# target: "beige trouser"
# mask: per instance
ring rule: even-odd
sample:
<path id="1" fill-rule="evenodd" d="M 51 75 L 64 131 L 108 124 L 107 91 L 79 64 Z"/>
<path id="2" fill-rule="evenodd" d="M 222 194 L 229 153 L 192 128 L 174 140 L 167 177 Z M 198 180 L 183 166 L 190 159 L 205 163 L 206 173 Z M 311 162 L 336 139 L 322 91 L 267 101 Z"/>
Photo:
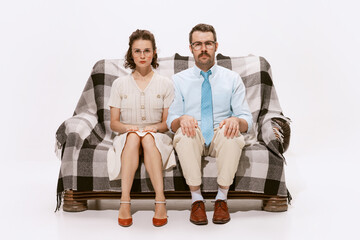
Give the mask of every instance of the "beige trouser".
<path id="1" fill-rule="evenodd" d="M 217 183 L 222 186 L 230 186 L 232 183 L 237 170 L 242 150 L 245 144 L 244 137 L 240 133 L 237 137 L 227 139 L 224 135 L 224 126 L 222 129 L 218 128 L 214 129 L 214 136 L 209 148 L 204 146 L 205 141 L 199 128 L 196 128 L 196 135 L 193 137 L 189 137 L 183 134 L 180 127 L 174 136 L 173 143 L 174 147 L 178 155 L 179 159 L 186 182 L 190 186 L 200 186 L 202 182 L 201 169 L 201 162 L 202 156 L 208 156 L 215 157 L 216 159 L 218 174 L 217 179 Z"/>

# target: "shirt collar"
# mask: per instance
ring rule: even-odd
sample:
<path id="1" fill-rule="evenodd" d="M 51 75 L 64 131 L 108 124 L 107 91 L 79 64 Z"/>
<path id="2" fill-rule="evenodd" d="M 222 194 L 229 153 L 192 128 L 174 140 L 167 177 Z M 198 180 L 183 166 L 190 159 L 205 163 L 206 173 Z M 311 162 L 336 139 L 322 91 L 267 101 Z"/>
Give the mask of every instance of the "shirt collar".
<path id="1" fill-rule="evenodd" d="M 193 70 L 194 74 L 198 77 L 202 77 L 200 73 L 202 70 L 196 66 L 196 63 L 193 68 Z M 215 63 L 210 69 L 212 73 L 210 76 L 215 76 L 217 69 L 217 64 Z"/>

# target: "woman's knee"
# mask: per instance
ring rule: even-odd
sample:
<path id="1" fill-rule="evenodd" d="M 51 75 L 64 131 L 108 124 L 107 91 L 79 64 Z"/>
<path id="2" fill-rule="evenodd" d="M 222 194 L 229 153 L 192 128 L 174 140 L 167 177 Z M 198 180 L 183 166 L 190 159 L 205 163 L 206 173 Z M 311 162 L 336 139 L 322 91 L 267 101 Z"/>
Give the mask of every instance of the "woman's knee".
<path id="1" fill-rule="evenodd" d="M 141 144 L 144 150 L 144 151 L 152 149 L 155 147 L 156 147 L 155 141 L 154 137 L 150 134 L 146 134 L 145 136 L 141 138 Z"/>
<path id="2" fill-rule="evenodd" d="M 140 137 L 135 133 L 129 133 L 127 136 L 125 146 L 124 148 L 133 149 L 131 148 L 135 149 L 139 149 L 140 145 Z"/>

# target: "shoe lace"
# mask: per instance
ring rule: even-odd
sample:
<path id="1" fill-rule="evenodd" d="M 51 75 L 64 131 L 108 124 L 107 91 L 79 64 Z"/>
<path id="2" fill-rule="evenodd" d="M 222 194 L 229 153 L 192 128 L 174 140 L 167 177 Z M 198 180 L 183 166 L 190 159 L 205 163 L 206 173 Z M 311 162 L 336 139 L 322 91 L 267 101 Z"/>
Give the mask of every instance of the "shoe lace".
<path id="1" fill-rule="evenodd" d="M 198 201 L 194 202 L 195 211 L 196 210 L 198 209 L 201 208 L 201 203 L 205 203 L 205 201 Z"/>
<path id="2" fill-rule="evenodd" d="M 217 204 L 218 206 L 219 207 L 225 210 L 226 206 L 226 200 L 216 200 L 211 202 L 214 203 L 215 207 Z"/>

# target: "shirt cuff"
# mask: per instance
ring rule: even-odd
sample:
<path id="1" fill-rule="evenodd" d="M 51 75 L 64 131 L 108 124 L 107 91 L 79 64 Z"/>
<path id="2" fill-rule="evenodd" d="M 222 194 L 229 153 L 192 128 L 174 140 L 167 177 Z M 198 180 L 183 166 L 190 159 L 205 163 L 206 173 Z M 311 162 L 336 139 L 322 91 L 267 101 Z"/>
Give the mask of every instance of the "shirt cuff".
<path id="1" fill-rule="evenodd" d="M 248 124 L 248 128 L 246 133 L 249 133 L 251 131 L 252 127 L 252 121 L 247 119 L 245 119 Z"/>

